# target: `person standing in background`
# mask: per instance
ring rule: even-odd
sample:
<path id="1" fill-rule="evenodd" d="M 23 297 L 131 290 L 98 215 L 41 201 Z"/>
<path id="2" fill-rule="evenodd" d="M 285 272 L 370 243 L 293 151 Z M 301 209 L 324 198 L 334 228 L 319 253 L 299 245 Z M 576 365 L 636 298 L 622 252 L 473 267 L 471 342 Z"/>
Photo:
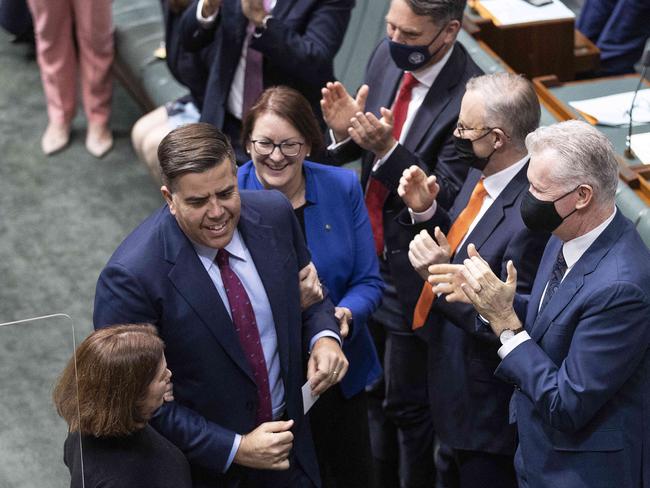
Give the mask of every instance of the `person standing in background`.
<path id="1" fill-rule="evenodd" d="M 112 91 L 112 79 L 110 71 L 114 56 L 112 21 L 112 1 L 108 0 L 27 0 L 34 22 L 38 60 L 47 105 L 48 125 L 42 137 L 41 146 L 44 153 L 50 155 L 62 150 L 69 142 L 72 121 L 76 113 L 77 103 L 77 76 L 80 80 L 82 100 L 87 120 L 86 148 L 93 156 L 101 158 L 113 147 L 113 137 L 108 125 L 110 116 Z"/>

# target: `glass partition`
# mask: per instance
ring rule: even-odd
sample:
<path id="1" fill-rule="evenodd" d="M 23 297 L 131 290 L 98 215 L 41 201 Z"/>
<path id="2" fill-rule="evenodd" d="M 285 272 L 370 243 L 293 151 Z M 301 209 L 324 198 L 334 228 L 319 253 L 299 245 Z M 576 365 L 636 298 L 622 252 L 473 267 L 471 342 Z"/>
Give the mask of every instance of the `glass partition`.
<path id="1" fill-rule="evenodd" d="M 70 474 L 63 462 L 63 445 L 67 435 L 67 423 L 57 415 L 52 399 L 54 385 L 74 351 L 76 342 L 84 338 L 86 334 L 76 338 L 72 319 L 63 313 L 10 322 L 0 323 L 0 460 L 0 488 L 70 487 Z"/>

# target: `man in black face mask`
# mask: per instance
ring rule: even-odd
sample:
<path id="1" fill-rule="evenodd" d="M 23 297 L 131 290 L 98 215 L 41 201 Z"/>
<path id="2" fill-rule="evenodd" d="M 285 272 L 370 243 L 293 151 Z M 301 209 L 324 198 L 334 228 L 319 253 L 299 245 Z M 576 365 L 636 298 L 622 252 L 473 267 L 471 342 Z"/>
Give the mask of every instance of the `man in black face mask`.
<path id="1" fill-rule="evenodd" d="M 362 185 L 366 190 L 366 200 L 383 278 L 387 285 L 381 306 L 368 325 L 375 334 L 380 356 L 384 356 L 385 384 L 376 385 L 374 403 L 369 407 L 373 453 L 384 469 L 376 476 L 385 486 L 406 488 L 429 487 L 433 478 L 432 447 L 433 439 L 426 387 L 426 348 L 411 332 L 410 324 L 421 281 L 408 262 L 407 254 L 410 237 L 394 219 L 405 206 L 396 193 L 402 171 L 415 163 L 429 174 L 435 174 L 442 188 L 438 202 L 447 209 L 451 205 L 467 174 L 468 166 L 454 151 L 453 134 L 466 81 L 482 72 L 456 38 L 461 25 L 466 0 L 392 0 L 386 18 L 387 38 L 377 46 L 369 61 L 364 84 L 353 99 L 340 83 L 328 83 L 323 90 L 322 109 L 334 143 L 330 148 L 330 157 L 339 164 L 362 158 Z M 400 458 L 400 481 L 395 478 L 395 467 L 387 464 Z"/>
<path id="2" fill-rule="evenodd" d="M 549 233 L 530 232 L 524 225 L 519 210 L 528 186 L 526 175 L 528 157 L 524 142 L 526 135 L 537 128 L 540 120 L 540 106 L 532 84 L 522 77 L 506 72 L 472 78 L 467 84 L 454 137 L 459 157 L 473 167 L 451 209 L 447 211 L 436 202 L 439 186 L 434 177 L 427 177 L 417 165 L 404 171 L 398 191 L 409 209 L 400 215 L 400 222 L 416 236 L 410 244 L 409 259 L 424 281 L 414 315 L 413 327 L 427 339 L 429 350 L 428 378 L 432 416 L 435 430 L 442 442 L 453 450 L 461 488 L 488 486 L 507 488 L 517 486 L 513 463 L 516 442 L 514 427 L 508 424 L 507 410 L 512 386 L 493 378 L 492 374 L 498 363 L 496 352 L 500 343 L 492 333 L 475 328 L 476 314 L 472 306 L 464 303 L 450 303 L 434 295 L 427 280 L 429 265 L 443 263 L 462 263 L 468 257 L 467 248 L 469 243 L 485 254 L 488 266 L 501 276 L 509 259 L 521 264 L 518 292 L 529 293 Z"/>
<path id="3" fill-rule="evenodd" d="M 495 376 L 515 385 L 510 414 L 517 423 L 519 445 L 514 459 L 520 488 L 560 487 L 583 488 L 619 486 L 646 487 L 650 478 L 650 402 L 650 254 L 633 225 L 615 206 L 618 167 L 611 144 L 603 134 L 585 122 L 570 121 L 536 130 L 525 141 L 531 157 L 528 173 L 530 187 L 521 205 L 522 220 L 532 229 L 552 230 L 553 235 L 546 248 L 530 295 L 518 294 L 518 270 L 526 264 L 524 259 L 508 263 L 505 282 L 497 277 L 474 248 L 462 266 L 440 265 L 431 267 L 434 291 L 447 294 L 447 300 L 471 302 L 488 325 L 483 328 L 502 340 Z"/>

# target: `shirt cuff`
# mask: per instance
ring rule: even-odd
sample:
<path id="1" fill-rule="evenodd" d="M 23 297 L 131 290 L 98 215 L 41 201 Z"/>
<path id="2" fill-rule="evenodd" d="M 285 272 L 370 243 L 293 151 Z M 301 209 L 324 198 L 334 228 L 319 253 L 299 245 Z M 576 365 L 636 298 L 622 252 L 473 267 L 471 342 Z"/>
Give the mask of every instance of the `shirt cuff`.
<path id="1" fill-rule="evenodd" d="M 329 131 L 330 140 L 333 141 L 327 148 L 329 150 L 333 150 L 345 144 L 351 140 L 351 137 L 348 137 L 338 142 L 336 142 L 335 137 L 333 132 L 330 128 Z"/>
<path id="2" fill-rule="evenodd" d="M 207 28 L 211 27 L 214 23 L 219 13 L 220 9 L 217 9 L 215 13 L 207 18 L 202 16 L 202 11 L 204 0 L 199 0 L 196 13 L 196 18 L 199 23 L 202 27 Z"/>
<path id="3" fill-rule="evenodd" d="M 519 332 L 521 333 L 515 334 L 512 338 L 508 340 L 499 348 L 497 352 L 499 356 L 502 360 L 513 350 L 518 346 L 524 342 L 531 339 L 529 335 L 526 331 Z"/>
<path id="4" fill-rule="evenodd" d="M 396 142 L 390 150 L 381 158 L 376 161 L 372 169 L 373 172 L 375 172 L 379 170 L 379 169 L 386 161 L 392 154 L 400 142 Z"/>
<path id="5" fill-rule="evenodd" d="M 324 337 L 330 337 L 334 339 L 338 342 L 339 346 L 341 346 L 341 340 L 339 336 L 335 333 L 330 330 L 326 330 L 317 334 L 311 339 L 309 347 L 309 350 L 310 354 L 313 347 L 317 340 Z"/>
<path id="6" fill-rule="evenodd" d="M 235 434 L 235 436 L 231 450 L 225 466 L 223 472 L 227 472 L 231 465 L 237 452 L 241 442 L 243 436 L 239 434 Z"/>
<path id="7" fill-rule="evenodd" d="M 410 213 L 412 223 L 415 224 L 425 222 L 429 220 L 434 216 L 437 209 L 437 202 L 434 200 L 431 206 L 426 210 L 422 212 L 416 212 L 409 208 L 408 209 L 409 215 Z"/>

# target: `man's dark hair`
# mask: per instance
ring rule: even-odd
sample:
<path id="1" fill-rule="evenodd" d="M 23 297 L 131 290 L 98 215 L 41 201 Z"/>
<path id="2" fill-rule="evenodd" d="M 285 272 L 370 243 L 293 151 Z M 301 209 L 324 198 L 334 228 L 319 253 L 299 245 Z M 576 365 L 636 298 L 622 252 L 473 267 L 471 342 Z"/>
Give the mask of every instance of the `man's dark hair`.
<path id="1" fill-rule="evenodd" d="M 174 182 L 180 177 L 188 173 L 201 173 L 211 169 L 226 161 L 232 165 L 233 173 L 237 174 L 236 163 L 233 149 L 227 137 L 215 127 L 207 123 L 194 123 L 182 126 L 171 131 L 161 142 L 158 148 L 158 156 L 163 184 L 173 191 Z"/>
<path id="2" fill-rule="evenodd" d="M 457 20 L 462 23 L 463 16 L 466 5 L 466 0 L 405 0 L 415 15 L 421 16 L 427 16 L 431 18 L 435 25 L 445 24 L 453 20 Z"/>

